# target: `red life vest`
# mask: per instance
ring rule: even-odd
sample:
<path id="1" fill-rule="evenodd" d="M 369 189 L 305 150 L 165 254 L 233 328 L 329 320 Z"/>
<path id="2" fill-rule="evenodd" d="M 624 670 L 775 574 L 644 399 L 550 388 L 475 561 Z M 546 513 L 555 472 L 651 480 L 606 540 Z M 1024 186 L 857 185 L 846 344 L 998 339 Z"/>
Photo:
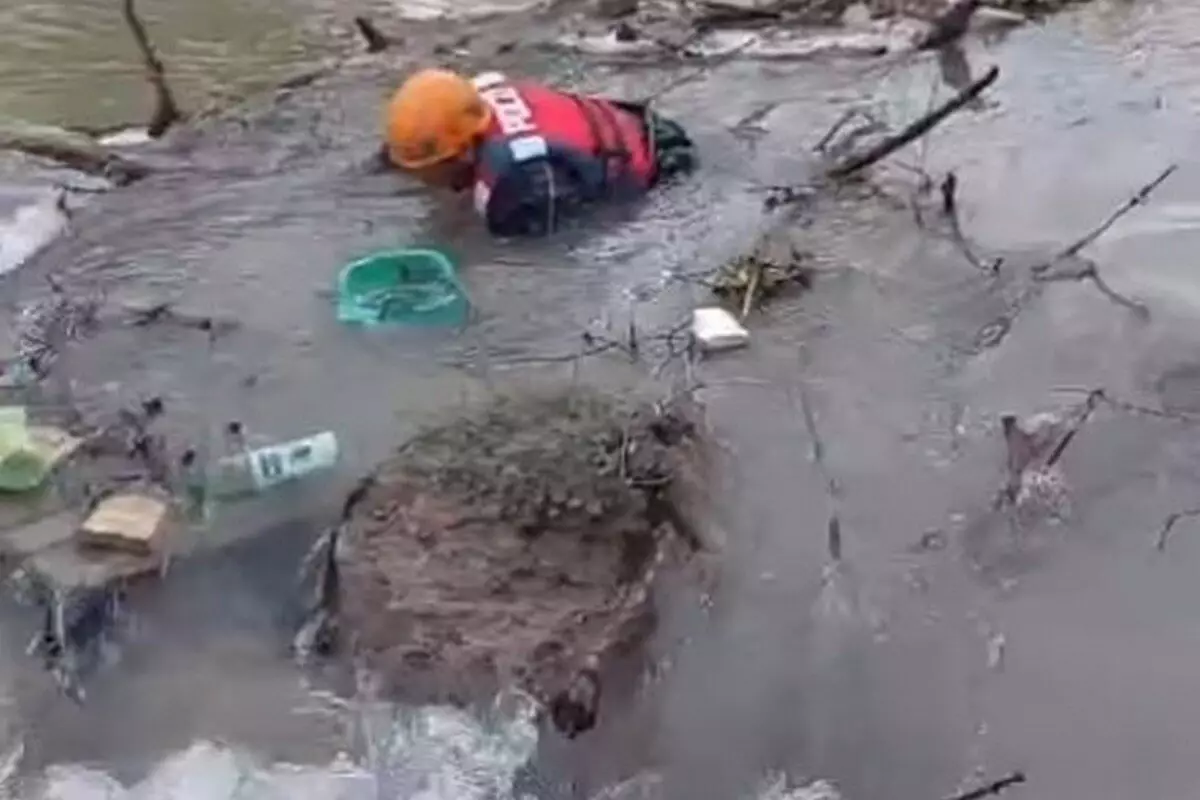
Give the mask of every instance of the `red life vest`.
<path id="1" fill-rule="evenodd" d="M 509 155 L 498 168 L 502 170 L 538 158 L 551 157 L 555 150 L 580 158 L 598 162 L 601 186 L 595 187 L 597 193 L 619 185 L 645 191 L 651 186 L 657 168 L 642 118 L 604 99 L 572 95 L 530 82 L 512 82 L 500 73 L 482 73 L 474 78 L 474 84 L 492 112 L 492 119 L 484 138 L 485 144 L 503 144 Z M 481 164 L 476 176 L 475 206 L 485 217 L 491 191 L 502 178 L 491 165 Z"/>

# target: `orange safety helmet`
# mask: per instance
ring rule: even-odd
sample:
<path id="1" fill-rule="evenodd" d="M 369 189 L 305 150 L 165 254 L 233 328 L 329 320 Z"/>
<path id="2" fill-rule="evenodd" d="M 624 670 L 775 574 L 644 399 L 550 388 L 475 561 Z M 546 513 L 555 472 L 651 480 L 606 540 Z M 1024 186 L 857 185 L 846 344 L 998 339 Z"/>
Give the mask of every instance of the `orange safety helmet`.
<path id="1" fill-rule="evenodd" d="M 409 77 L 391 98 L 385 112 L 385 133 L 389 158 L 397 165 L 409 169 L 419 169 L 457 157 L 469 150 L 477 136 L 486 130 L 491 120 L 491 112 L 470 80 L 449 70 L 427 68 Z"/>

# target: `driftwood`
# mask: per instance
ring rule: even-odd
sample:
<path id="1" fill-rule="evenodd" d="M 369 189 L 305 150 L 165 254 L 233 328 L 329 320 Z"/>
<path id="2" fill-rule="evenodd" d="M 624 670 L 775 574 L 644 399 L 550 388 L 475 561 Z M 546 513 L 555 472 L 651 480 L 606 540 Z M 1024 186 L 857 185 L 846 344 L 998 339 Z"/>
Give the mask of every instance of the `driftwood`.
<path id="1" fill-rule="evenodd" d="M 119 154 L 88 135 L 53 126 L 9 120 L 0 123 L 0 150 L 15 150 L 37 157 L 50 159 L 73 169 L 90 174 L 106 177 L 119 185 L 126 185 L 144 177 L 152 171 L 148 166 Z"/>
<path id="2" fill-rule="evenodd" d="M 878 162 L 923 136 L 954 113 L 978 98 L 999 77 L 999 68 L 993 66 L 981 77 L 937 108 L 913 122 L 897 133 L 883 139 L 875 145 L 860 153 L 854 154 L 836 164 L 827 171 L 827 176 L 835 180 L 847 178 Z"/>
<path id="3" fill-rule="evenodd" d="M 145 67 L 147 79 L 155 93 L 155 108 L 147 127 L 147 133 L 152 138 L 158 139 L 172 126 L 183 118 L 170 87 L 165 76 L 165 68 L 149 39 L 145 26 L 137 14 L 134 0 L 123 0 L 123 15 L 141 54 Z"/>

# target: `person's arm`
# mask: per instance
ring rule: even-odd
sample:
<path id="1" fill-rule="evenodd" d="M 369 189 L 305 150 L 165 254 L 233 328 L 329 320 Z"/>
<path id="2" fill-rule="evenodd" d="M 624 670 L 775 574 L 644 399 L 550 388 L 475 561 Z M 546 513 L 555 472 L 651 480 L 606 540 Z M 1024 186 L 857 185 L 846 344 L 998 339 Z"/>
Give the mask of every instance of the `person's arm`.
<path id="1" fill-rule="evenodd" d="M 552 233 L 582 205 L 576 182 L 565 168 L 556 166 L 547 158 L 525 164 L 509 173 L 493 187 L 487 200 L 484 214 L 489 231 L 494 235 L 502 237 L 531 236 L 544 236 Z"/>

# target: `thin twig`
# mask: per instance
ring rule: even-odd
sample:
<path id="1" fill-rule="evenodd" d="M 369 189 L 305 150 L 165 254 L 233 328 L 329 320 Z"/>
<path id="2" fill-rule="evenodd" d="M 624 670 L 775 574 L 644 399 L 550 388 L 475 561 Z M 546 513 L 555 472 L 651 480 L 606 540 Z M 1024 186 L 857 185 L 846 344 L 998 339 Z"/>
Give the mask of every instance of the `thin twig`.
<path id="1" fill-rule="evenodd" d="M 1181 412 L 1172 412 L 1140 405 L 1114 397 L 1104 389 L 1091 389 L 1080 387 L 1057 387 L 1055 391 L 1087 394 L 1096 396 L 1099 401 L 1114 409 L 1138 415 L 1151 416 L 1177 422 L 1200 423 L 1200 415 Z"/>
<path id="2" fill-rule="evenodd" d="M 968 262 L 977 269 L 993 276 L 997 274 L 1002 263 L 1002 258 L 996 258 L 990 263 L 983 262 L 974 251 L 963 233 L 957 207 L 957 175 L 952 171 L 947 173 L 940 187 L 942 202 L 942 210 L 950 226 L 951 238 Z"/>
<path id="3" fill-rule="evenodd" d="M 1200 508 L 1191 508 L 1171 513 L 1165 520 L 1160 529 L 1156 542 L 1156 549 L 1160 552 L 1164 552 L 1171 534 L 1174 528 L 1177 524 L 1185 519 L 1200 517 Z"/>
<path id="4" fill-rule="evenodd" d="M 811 148 L 815 152 L 823 152 L 833 139 L 850 120 L 861 113 L 861 110 L 857 108 L 851 108 L 846 111 L 827 131 L 817 143 Z"/>
<path id="5" fill-rule="evenodd" d="M 145 27 L 138 15 L 135 6 L 135 0 L 123 0 L 123 15 L 141 54 L 145 66 L 147 79 L 155 93 L 156 103 L 154 112 L 147 127 L 147 134 L 152 138 L 159 138 L 173 125 L 183 118 L 165 76 L 165 69 L 150 40 Z"/>
<path id="6" fill-rule="evenodd" d="M 1098 390 L 1090 393 L 1079 409 L 1076 410 L 1075 419 L 1070 425 L 1051 450 L 1043 465 L 1047 467 L 1053 466 L 1060 460 L 1067 447 L 1082 428 L 1089 420 L 1102 396 L 1102 392 Z"/>
<path id="7" fill-rule="evenodd" d="M 842 561 L 843 544 L 839 510 L 840 486 L 828 468 L 825 458 L 825 446 L 817 425 L 815 416 L 806 387 L 801 379 L 797 384 L 796 391 L 799 407 L 811 444 L 811 455 L 813 462 L 824 481 L 827 500 L 829 507 L 827 525 L 827 551 L 831 562 L 838 563 Z"/>
<path id="8" fill-rule="evenodd" d="M 1035 270 L 1035 279 L 1042 283 L 1089 280 L 1104 295 L 1111 301 L 1126 308 L 1141 318 L 1146 319 L 1150 314 L 1149 308 L 1145 305 L 1121 294 L 1112 288 L 1101 276 L 1095 262 L 1087 261 L 1077 269 L 1067 271 L 1039 272 Z"/>
<path id="9" fill-rule="evenodd" d="M 1068 247 L 1063 250 L 1048 263 L 1035 267 L 1034 272 L 1044 272 L 1063 260 L 1076 256 L 1083 249 L 1095 241 L 1116 223 L 1120 218 L 1148 200 L 1151 193 L 1177 170 L 1177 164 L 1171 164 L 1165 169 L 1152 181 L 1142 187 L 1120 207 L 1113 212 L 1096 228 Z"/>
<path id="10" fill-rule="evenodd" d="M 852 155 L 829 169 L 826 174 L 829 178 L 837 180 L 844 179 L 880 161 L 924 135 L 954 113 L 973 101 L 999 77 L 999 69 L 994 65 L 981 77 L 937 108 L 910 124 L 893 136 L 887 137 L 864 152 Z"/>
<path id="11" fill-rule="evenodd" d="M 750 260 L 749 275 L 740 314 L 742 320 L 746 319 L 755 301 L 762 281 L 764 266 L 762 259 L 756 258 Z"/>
<path id="12" fill-rule="evenodd" d="M 686 72 L 672 80 L 652 93 L 642 98 L 640 104 L 648 106 L 660 99 L 665 95 L 708 74 L 717 68 L 731 62 L 753 45 L 759 43 L 759 38 L 755 36 L 750 36 L 742 43 L 708 63 L 699 66 L 690 72 Z"/>
<path id="13" fill-rule="evenodd" d="M 1010 786 L 1026 783 L 1026 775 L 1019 770 L 1006 776 L 974 789 L 955 795 L 947 800 L 977 800 L 998 794 Z"/>

